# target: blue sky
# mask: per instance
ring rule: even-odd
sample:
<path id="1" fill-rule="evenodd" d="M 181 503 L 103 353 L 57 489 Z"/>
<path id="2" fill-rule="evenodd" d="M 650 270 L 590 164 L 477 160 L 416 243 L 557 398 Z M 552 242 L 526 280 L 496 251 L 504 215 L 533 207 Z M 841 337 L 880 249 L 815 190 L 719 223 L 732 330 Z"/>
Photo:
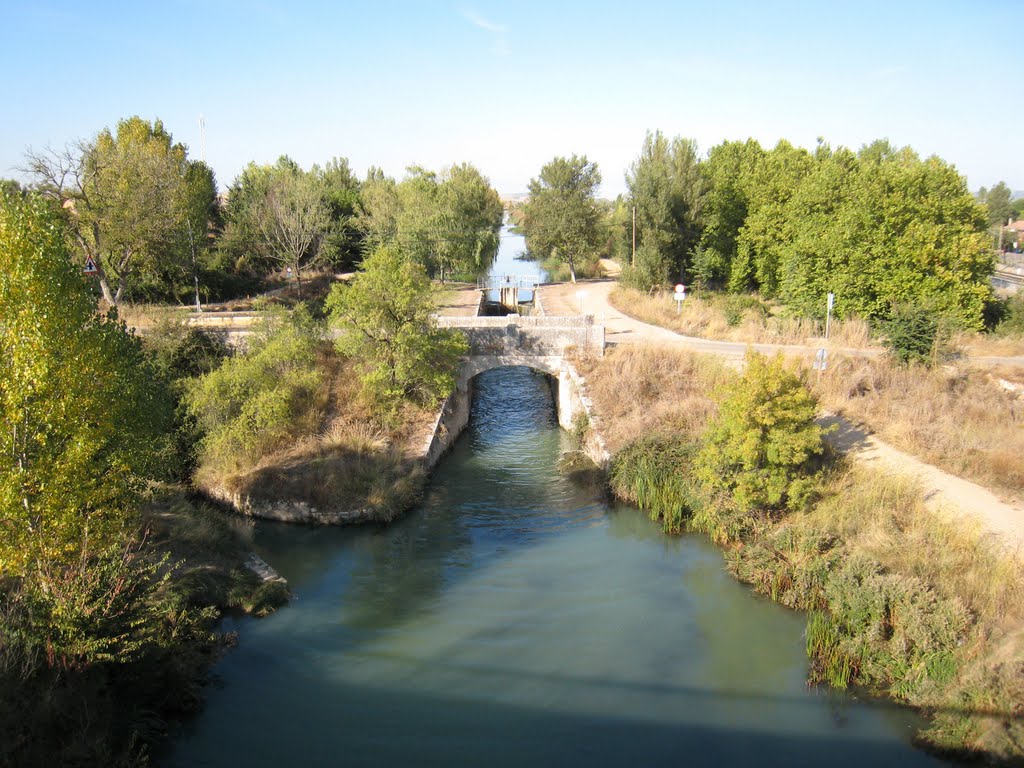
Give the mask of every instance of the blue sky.
<path id="1" fill-rule="evenodd" d="M 129 115 L 157 118 L 198 158 L 200 151 L 199 115 L 206 119 L 206 157 L 224 188 L 248 162 L 269 163 L 286 153 L 305 167 L 346 156 L 360 175 L 372 164 L 399 178 L 410 163 L 436 169 L 454 162 L 473 161 L 501 192 L 519 192 L 554 155 L 583 154 L 600 164 L 607 197 L 624 191 L 623 174 L 637 155 L 647 129 L 695 138 L 703 152 L 725 139 L 755 138 L 769 147 L 782 138 L 812 148 L 817 138 L 856 148 L 879 137 L 946 159 L 967 176 L 972 189 L 1001 180 L 1024 191 L 1024 153 L 1019 141 L 1024 105 L 1018 94 L 1022 0 L 843 2 L 517 2 L 339 2 L 234 0 L 140 3 L 0 0 L 0 93 L 5 115 L 0 124 L 0 176 L 14 176 L 26 150 L 85 138 Z"/>

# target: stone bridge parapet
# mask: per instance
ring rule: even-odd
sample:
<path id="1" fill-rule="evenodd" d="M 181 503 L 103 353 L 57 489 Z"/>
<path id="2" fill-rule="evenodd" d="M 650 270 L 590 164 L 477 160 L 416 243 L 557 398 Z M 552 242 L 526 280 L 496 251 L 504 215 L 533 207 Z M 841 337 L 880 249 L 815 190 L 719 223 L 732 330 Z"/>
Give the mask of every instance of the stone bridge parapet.
<path id="1" fill-rule="evenodd" d="M 461 330 L 467 337 L 470 347 L 470 356 L 482 356 L 489 357 L 512 356 L 542 357 L 561 356 L 573 349 L 583 353 L 603 355 L 605 344 L 605 330 L 603 324 L 595 323 L 593 316 L 547 317 L 524 317 L 516 315 L 504 317 L 436 317 L 438 327 Z"/>

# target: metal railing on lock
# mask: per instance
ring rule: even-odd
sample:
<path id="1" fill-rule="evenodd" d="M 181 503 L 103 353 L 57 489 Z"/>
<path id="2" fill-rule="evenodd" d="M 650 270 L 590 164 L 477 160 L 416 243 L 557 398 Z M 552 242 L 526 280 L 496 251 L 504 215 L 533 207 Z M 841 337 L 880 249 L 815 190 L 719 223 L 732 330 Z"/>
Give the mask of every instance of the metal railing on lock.
<path id="1" fill-rule="evenodd" d="M 538 279 L 534 276 L 516 275 L 489 275 L 478 279 L 478 287 L 482 290 L 498 290 L 504 288 L 516 288 L 530 290 L 534 289 L 539 283 Z"/>

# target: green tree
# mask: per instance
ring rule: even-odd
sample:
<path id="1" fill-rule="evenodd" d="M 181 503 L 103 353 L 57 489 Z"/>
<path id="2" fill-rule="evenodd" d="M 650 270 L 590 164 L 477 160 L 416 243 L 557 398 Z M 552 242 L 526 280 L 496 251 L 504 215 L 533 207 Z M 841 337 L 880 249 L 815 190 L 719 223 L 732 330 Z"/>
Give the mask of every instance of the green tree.
<path id="1" fill-rule="evenodd" d="M 333 286 L 327 301 L 331 326 L 341 331 L 336 343 L 340 352 L 358 361 L 364 393 L 368 401 L 384 416 L 395 417 L 404 401 L 434 407 L 453 390 L 459 357 L 467 351 L 466 337 L 456 332 L 436 328 L 432 318 L 437 308 L 430 282 L 422 265 L 407 257 L 395 246 L 384 246 L 363 261 L 363 270 L 348 283 Z"/>
<path id="2" fill-rule="evenodd" d="M 798 376 L 788 370 L 781 356 L 771 359 L 750 351 L 742 377 L 724 394 L 718 414 L 709 426 L 703 446 L 694 461 L 696 479 L 706 502 L 694 521 L 718 539 L 733 539 L 743 535 L 758 517 L 801 508 L 808 500 L 815 486 L 815 477 L 823 451 L 822 428 L 815 423 L 817 402 Z"/>
<path id="3" fill-rule="evenodd" d="M 136 504 L 147 480 L 164 471 L 166 436 L 171 423 L 171 402 L 137 340 L 121 324 L 99 315 L 78 264 L 69 258 L 63 226 L 52 208 L 40 199 L 0 197 L 0 249 L 6 260 L 0 275 L 0 419 L 0 442 L 0 576 L 22 575 L 29 571 L 59 579 L 61 565 L 86 558 L 119 541 L 134 519 Z"/>
<path id="4" fill-rule="evenodd" d="M 703 226 L 699 254 L 695 255 L 694 273 L 705 284 L 727 285 L 734 290 L 746 290 L 754 280 L 753 267 L 748 261 L 739 262 L 737 238 L 748 214 L 751 181 L 756 166 L 764 154 L 759 144 L 751 139 L 745 142 L 726 142 L 711 149 L 707 160 L 700 165 L 705 187 L 702 218 Z"/>
<path id="5" fill-rule="evenodd" d="M 367 176 L 361 186 L 358 210 L 356 216 L 356 226 L 362 234 L 365 252 L 372 253 L 382 246 L 391 242 L 397 237 L 399 213 L 401 206 L 395 180 L 385 175 L 382 170 L 372 166 L 367 172 Z"/>
<path id="6" fill-rule="evenodd" d="M 360 183 L 352 171 L 346 158 L 333 158 L 322 170 L 314 166 L 313 173 L 319 176 L 326 204 L 328 208 L 331 225 L 324 241 L 324 260 L 345 271 L 353 268 L 360 261 L 363 235 L 355 224 L 359 206 Z"/>
<path id="7" fill-rule="evenodd" d="M 331 211 L 325 199 L 326 191 L 318 172 L 304 172 L 290 157 L 282 156 L 274 166 L 257 166 L 251 163 L 230 188 L 226 214 L 225 247 L 238 254 L 240 260 L 251 259 L 264 268 L 272 266 L 290 269 L 296 280 L 300 297 L 302 286 L 302 270 L 316 266 L 321 260 L 324 242 L 332 228 Z"/>
<path id="8" fill-rule="evenodd" d="M 174 247 L 187 220 L 189 165 L 185 146 L 175 142 L 160 120 L 151 123 L 136 116 L 118 122 L 115 133 L 105 128 L 92 141 L 80 142 L 61 151 L 28 152 L 26 169 L 33 177 L 40 192 L 57 200 L 67 211 L 70 232 L 83 257 L 91 257 L 97 265 L 99 281 L 104 298 L 112 305 L 118 304 L 134 281 L 150 279 L 166 270 L 168 260 L 182 254 Z"/>
<path id="9" fill-rule="evenodd" d="M 635 206 L 636 214 L 637 244 L 655 249 L 669 266 L 674 278 L 689 279 L 692 253 L 700 239 L 700 213 L 703 183 L 701 178 L 697 148 L 694 141 L 677 137 L 670 142 L 661 132 L 647 134 L 639 157 L 632 165 L 626 176 L 630 205 Z"/>
<path id="10" fill-rule="evenodd" d="M 596 202 L 596 192 L 602 178 L 596 164 L 588 161 L 586 157 L 573 155 L 569 158 L 557 157 L 543 167 L 538 177 L 531 180 L 529 186 L 530 198 L 525 207 L 524 229 L 530 252 L 542 260 L 554 259 L 568 264 L 572 281 L 576 281 L 575 267 L 579 260 L 600 249 L 599 211 Z"/>
<path id="11" fill-rule="evenodd" d="M 503 209 L 497 193 L 486 178 L 471 164 L 460 164 L 444 169 L 441 174 L 416 166 L 409 167 L 407 177 L 395 187 L 393 199 L 386 181 L 377 181 L 366 201 L 367 211 L 376 208 L 367 224 L 370 230 L 382 233 L 376 239 L 383 243 L 394 242 L 409 257 L 423 265 L 429 275 L 438 277 L 442 283 L 453 274 L 475 275 L 485 271 L 495 257 L 499 243 L 498 234 L 503 216 Z M 391 235 L 386 234 L 390 223 Z"/>
<path id="12" fill-rule="evenodd" d="M 819 151 L 814 168 L 791 198 L 786 214 L 791 220 L 792 240 L 780 249 L 779 297 L 797 311 L 809 315 L 823 315 L 824 297 L 830 290 L 836 294 L 836 312 L 840 317 L 852 313 L 874 320 L 888 319 L 892 306 L 909 303 L 930 307 L 961 327 L 980 328 L 991 291 L 988 281 L 994 267 L 983 209 L 968 191 L 965 179 L 952 167 L 935 156 L 922 160 L 909 148 L 895 150 L 882 141 L 855 155 L 847 150 Z"/>
<path id="13" fill-rule="evenodd" d="M 438 193 L 437 234 L 435 258 L 442 284 L 446 274 L 462 273 L 476 274 L 486 271 L 496 256 L 499 244 L 498 236 L 504 213 L 500 198 L 487 179 L 472 164 L 464 163 L 445 168 Z"/>
<path id="14" fill-rule="evenodd" d="M 1013 213 L 1012 192 L 1005 182 L 1001 181 L 988 190 L 982 188 L 978 195 L 979 201 L 985 205 L 989 227 L 1000 227 L 1005 225 Z"/>
<path id="15" fill-rule="evenodd" d="M 779 269 L 785 245 L 792 241 L 797 222 L 787 214 L 788 202 L 799 189 L 805 177 L 813 170 L 814 160 L 811 154 L 784 141 L 780 141 L 775 148 L 763 154 L 751 169 L 746 183 L 747 195 L 747 213 L 742 226 L 736 237 L 736 263 L 742 265 L 737 271 L 736 288 L 752 287 L 768 298 L 777 295 L 780 281 Z"/>

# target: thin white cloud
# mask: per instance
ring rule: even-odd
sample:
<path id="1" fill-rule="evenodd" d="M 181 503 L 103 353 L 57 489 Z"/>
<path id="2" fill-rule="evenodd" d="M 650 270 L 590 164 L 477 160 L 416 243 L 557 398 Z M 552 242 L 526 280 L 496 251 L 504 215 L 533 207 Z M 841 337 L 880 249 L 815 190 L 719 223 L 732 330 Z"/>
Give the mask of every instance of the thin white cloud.
<path id="1" fill-rule="evenodd" d="M 506 27 L 486 19 L 472 8 L 462 8 L 461 12 L 464 18 L 474 26 L 486 32 L 492 37 L 494 53 L 499 56 L 508 56 L 511 52 L 506 37 Z"/>
<path id="2" fill-rule="evenodd" d="M 486 19 L 474 10 L 470 8 L 462 8 L 462 14 L 470 23 L 479 28 L 494 34 L 501 34 L 505 32 L 505 27 L 490 21 Z"/>

